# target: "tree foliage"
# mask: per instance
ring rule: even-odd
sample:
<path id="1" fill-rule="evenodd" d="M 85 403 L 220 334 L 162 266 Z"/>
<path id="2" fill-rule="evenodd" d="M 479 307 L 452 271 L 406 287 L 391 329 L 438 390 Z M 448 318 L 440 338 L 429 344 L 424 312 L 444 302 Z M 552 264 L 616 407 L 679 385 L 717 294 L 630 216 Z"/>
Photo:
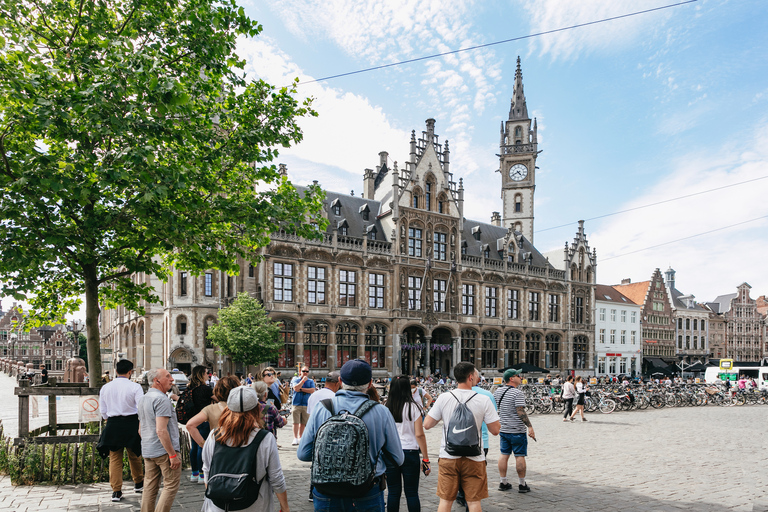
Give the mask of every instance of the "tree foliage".
<path id="1" fill-rule="evenodd" d="M 208 337 L 211 342 L 219 347 L 221 352 L 231 357 L 233 361 L 238 361 L 248 365 L 257 365 L 277 358 L 280 350 L 284 348 L 278 337 L 280 325 L 269 318 L 259 302 L 246 293 L 239 293 L 229 307 L 220 310 L 217 324 L 210 326 L 208 330 Z"/>
<path id="2" fill-rule="evenodd" d="M 23 0 L 0 0 L 0 259 L 1 293 L 29 302 L 38 321 L 53 324 L 80 307 L 80 296 L 85 295 L 91 382 L 97 382 L 100 375 L 98 307 L 123 305 L 142 314 L 144 304 L 160 301 L 154 290 L 131 276 L 144 273 L 166 278 L 172 265 L 198 274 L 208 268 L 236 273 L 238 256 L 254 262 L 276 226 L 305 237 L 316 237 L 326 226 L 319 214 L 323 194 L 316 186 L 301 195 L 270 162 L 278 155 L 278 148 L 298 143 L 303 137 L 296 118 L 315 115 L 309 103 L 296 100 L 294 86 L 278 89 L 261 80 L 247 81 L 243 72 L 244 62 L 234 53 L 237 37 L 255 37 L 262 28 L 231 0 Z"/>

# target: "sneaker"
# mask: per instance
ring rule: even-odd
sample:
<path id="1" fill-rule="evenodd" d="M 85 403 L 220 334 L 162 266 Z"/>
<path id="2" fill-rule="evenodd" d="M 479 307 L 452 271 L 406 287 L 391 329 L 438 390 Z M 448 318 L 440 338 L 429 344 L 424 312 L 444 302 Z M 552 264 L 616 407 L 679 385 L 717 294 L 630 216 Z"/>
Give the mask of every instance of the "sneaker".
<path id="1" fill-rule="evenodd" d="M 201 484 L 205 484 L 205 478 L 203 474 L 200 474 L 198 478 L 198 482 L 197 483 Z"/>
<path id="2" fill-rule="evenodd" d="M 500 491 L 507 491 L 512 489 L 512 484 L 508 483 L 500 483 L 498 489 Z"/>
<path id="3" fill-rule="evenodd" d="M 530 489 L 528 485 L 527 484 L 523 484 L 518 486 L 518 492 L 521 493 L 526 493 L 530 492 Z"/>
<path id="4" fill-rule="evenodd" d="M 582 418 L 583 423 L 584 422 L 585 422 L 589 421 L 585 418 Z"/>
<path id="5" fill-rule="evenodd" d="M 113 492 L 112 495 L 111 501 L 114 502 L 120 502 L 122 499 L 122 492 L 120 491 L 116 491 L 118 492 Z"/>
<path id="6" fill-rule="evenodd" d="M 566 417 L 565 419 L 564 417 L 563 422 L 569 422 L 569 421 Z"/>
<path id="7" fill-rule="evenodd" d="M 199 476 L 197 475 L 192 475 L 189 477 L 189 481 L 192 483 L 197 483 L 199 479 Z"/>
<path id="8" fill-rule="evenodd" d="M 314 501 L 313 496 L 313 492 L 311 489 L 309 492 L 308 500 L 309 502 L 313 502 Z"/>
<path id="9" fill-rule="evenodd" d="M 576 418 L 572 417 L 570 419 L 571 422 L 573 422 L 576 420 L 574 419 Z"/>
<path id="10" fill-rule="evenodd" d="M 291 444 L 293 445 L 291 446 L 295 446 L 299 445 L 299 440 L 298 438 L 294 438 Z"/>
<path id="11" fill-rule="evenodd" d="M 136 483 L 134 487 L 134 492 L 139 494 L 143 492 L 143 485 L 144 485 L 143 481 L 139 483 Z"/>

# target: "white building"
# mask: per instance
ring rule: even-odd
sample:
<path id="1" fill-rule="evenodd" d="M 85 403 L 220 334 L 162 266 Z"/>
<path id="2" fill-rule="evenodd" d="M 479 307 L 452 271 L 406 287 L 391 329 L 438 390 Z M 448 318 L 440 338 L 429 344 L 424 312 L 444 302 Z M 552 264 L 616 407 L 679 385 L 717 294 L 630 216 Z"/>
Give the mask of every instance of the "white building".
<path id="1" fill-rule="evenodd" d="M 595 292 L 596 315 L 595 322 L 595 333 L 596 375 L 626 375 L 633 376 L 642 372 L 642 340 L 641 317 L 642 305 L 636 304 L 611 286 L 597 284 Z"/>

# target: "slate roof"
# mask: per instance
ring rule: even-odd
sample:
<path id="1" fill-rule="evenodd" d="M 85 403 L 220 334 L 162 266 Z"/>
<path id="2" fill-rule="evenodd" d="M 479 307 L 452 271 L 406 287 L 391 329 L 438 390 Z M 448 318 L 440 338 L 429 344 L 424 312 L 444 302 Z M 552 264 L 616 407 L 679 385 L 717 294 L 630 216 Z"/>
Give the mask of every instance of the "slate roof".
<path id="1" fill-rule="evenodd" d="M 346 221 L 349 236 L 361 238 L 367 238 L 370 231 L 375 228 L 376 232 L 376 240 L 383 241 L 387 240 L 380 222 L 376 217 L 381 213 L 379 201 L 325 190 L 326 196 L 325 202 L 329 205 L 328 214 L 329 224 L 326 232 L 331 233 Z M 335 215 L 333 206 L 338 204 L 341 208 L 340 215 Z M 368 221 L 364 220 L 363 213 L 367 205 L 369 212 Z M 296 186 L 297 192 L 302 193 L 306 191 L 306 187 Z"/>
<path id="2" fill-rule="evenodd" d="M 638 304 L 634 302 L 612 286 L 597 284 L 595 291 L 595 301 L 612 302 L 621 304 L 642 305 L 642 303 Z"/>
<path id="3" fill-rule="evenodd" d="M 483 256 L 483 246 L 487 244 L 490 250 L 490 260 L 501 260 L 497 240 L 504 238 L 507 234 L 507 228 L 477 221 L 464 219 L 462 238 L 466 242 L 467 246 L 466 255 L 479 257 Z M 554 268 L 542 254 L 524 237 L 522 237 L 521 249 L 523 253 L 531 253 L 533 257 L 531 265 L 539 267 Z M 476 240 L 473 232 L 480 231 L 480 239 Z"/>
<path id="4" fill-rule="evenodd" d="M 673 287 L 670 290 L 671 295 L 673 304 L 674 307 L 679 310 L 695 311 L 702 312 L 707 312 L 707 310 L 699 304 L 694 302 L 694 307 L 689 308 L 686 302 L 679 298 L 686 295 L 681 292 Z"/>
<path id="5" fill-rule="evenodd" d="M 641 282 L 619 285 L 613 285 L 612 288 L 613 288 L 621 293 L 634 303 L 640 305 L 644 304 L 648 289 L 651 283 L 651 280 Z"/>
<path id="6" fill-rule="evenodd" d="M 732 294 L 721 295 L 717 297 L 714 301 L 705 303 L 711 308 L 713 312 L 719 314 L 723 314 L 730 310 L 731 300 L 737 297 L 739 293 L 730 293 Z"/>

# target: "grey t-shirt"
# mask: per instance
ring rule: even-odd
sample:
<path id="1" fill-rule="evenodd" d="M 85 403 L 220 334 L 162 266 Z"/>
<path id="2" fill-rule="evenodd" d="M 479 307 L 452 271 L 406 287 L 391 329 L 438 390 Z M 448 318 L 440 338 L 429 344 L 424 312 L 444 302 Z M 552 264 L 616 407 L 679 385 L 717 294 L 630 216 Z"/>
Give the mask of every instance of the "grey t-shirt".
<path id="1" fill-rule="evenodd" d="M 168 396 L 155 388 L 150 388 L 140 401 L 138 405 L 138 414 L 140 422 L 141 448 L 143 458 L 156 458 L 167 454 L 156 432 L 156 420 L 157 416 L 169 418 L 168 429 L 173 447 L 176 452 L 180 451 L 179 434 L 179 428 L 177 423 L 176 414 L 171 401 Z"/>

